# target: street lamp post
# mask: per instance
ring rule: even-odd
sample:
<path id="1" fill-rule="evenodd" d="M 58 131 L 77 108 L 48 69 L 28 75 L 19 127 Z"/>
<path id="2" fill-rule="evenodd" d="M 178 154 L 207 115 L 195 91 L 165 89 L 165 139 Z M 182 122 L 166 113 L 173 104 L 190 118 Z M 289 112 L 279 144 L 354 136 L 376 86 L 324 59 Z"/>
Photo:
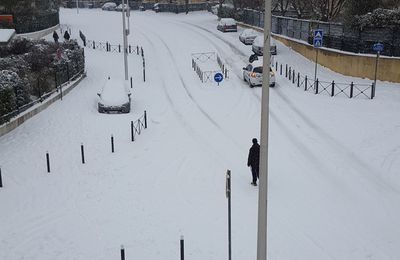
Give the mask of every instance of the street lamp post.
<path id="1" fill-rule="evenodd" d="M 268 172 L 268 144 L 269 122 L 269 91 L 270 75 L 269 71 L 271 54 L 270 55 L 271 19 L 271 0 L 265 0 L 264 38 L 263 61 L 263 81 L 262 88 L 261 111 L 261 115 L 260 154 L 259 186 L 258 215 L 257 251 L 257 260 L 267 260 L 267 218 Z"/>
<path id="2" fill-rule="evenodd" d="M 123 32 L 123 44 L 124 60 L 125 76 L 125 80 L 128 80 L 128 66 L 127 57 L 128 53 L 127 52 L 127 33 L 128 33 L 126 29 L 126 21 L 125 17 L 126 13 L 126 9 L 125 0 L 122 0 L 122 14 Z"/>

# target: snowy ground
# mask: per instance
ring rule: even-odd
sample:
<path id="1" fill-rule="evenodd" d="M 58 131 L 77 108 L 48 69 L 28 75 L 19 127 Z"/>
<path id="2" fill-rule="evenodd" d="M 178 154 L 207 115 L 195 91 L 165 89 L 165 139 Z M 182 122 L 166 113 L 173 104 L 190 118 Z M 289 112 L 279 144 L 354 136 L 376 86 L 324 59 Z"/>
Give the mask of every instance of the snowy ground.
<path id="1" fill-rule="evenodd" d="M 227 169 L 232 170 L 232 191 L 233 259 L 256 259 L 257 189 L 250 185 L 251 175 L 246 165 L 251 139 L 259 136 L 261 88 L 249 89 L 241 77 L 241 70 L 251 53 L 251 47 L 243 45 L 237 38 L 239 33 L 222 33 L 216 30 L 217 18 L 209 13 L 201 12 L 179 15 L 147 12 L 132 12 L 130 44 L 143 46 L 146 54 L 147 80 L 142 82 L 140 56 L 129 55 L 130 73 L 134 79 L 132 112 L 127 115 L 98 114 L 96 110 L 96 94 L 107 76 L 123 77 L 123 55 L 86 49 L 87 78 L 67 96 L 18 128 L 0 139 L 0 159 L 4 188 L 0 188 L 0 260 L 56 260 L 119 259 L 119 246 L 125 245 L 127 259 L 179 259 L 179 235 L 185 235 L 186 257 L 195 260 L 227 260 L 227 202 L 225 196 L 225 174 Z M 277 86 L 271 90 L 268 237 L 268 259 L 347 259 L 351 260 L 362 259 L 396 260 L 400 258 L 400 181 L 398 175 L 400 167 L 400 85 L 379 82 L 375 100 L 313 95 L 293 87 L 286 79 L 277 75 Z M 76 10 L 61 9 L 61 22 L 72 27 L 72 37 L 76 39 L 80 29 L 91 40 L 121 43 L 121 13 L 96 10 Z M 191 65 L 191 53 L 216 51 L 225 60 L 231 71 L 231 78 L 218 86 L 214 84 L 201 84 Z M 312 75 L 314 64 L 278 43 L 278 61 L 292 64 L 298 71 Z M 140 117 L 146 109 L 150 125 L 134 142 L 130 142 L 130 121 Z M 371 82 L 343 76 L 322 68 L 318 71 L 321 79 L 343 82 Z M 52 172 L 46 173 L 45 152 L 50 152 Z M 80 159 L 80 143 L 85 144 L 86 164 L 82 165 Z M 110 151 L 110 134 L 115 136 L 115 154 Z"/>

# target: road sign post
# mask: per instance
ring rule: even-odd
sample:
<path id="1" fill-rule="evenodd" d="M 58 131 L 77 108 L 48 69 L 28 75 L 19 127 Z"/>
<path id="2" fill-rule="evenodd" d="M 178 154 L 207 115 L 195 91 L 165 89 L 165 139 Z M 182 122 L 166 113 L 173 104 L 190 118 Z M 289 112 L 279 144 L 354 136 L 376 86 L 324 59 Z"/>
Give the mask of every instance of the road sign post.
<path id="1" fill-rule="evenodd" d="M 373 50 L 377 52 L 377 54 L 375 64 L 375 68 L 374 81 L 372 93 L 371 97 L 372 99 L 375 95 L 376 85 L 377 77 L 378 65 L 380 54 L 384 49 L 384 45 L 381 43 L 377 43 L 373 45 Z"/>
<path id="2" fill-rule="evenodd" d="M 224 77 L 223 78 L 223 74 L 218 72 L 218 74 L 217 72 L 214 76 L 214 81 L 217 82 L 217 83 L 219 87 L 219 83 L 222 82 Z"/>
<path id="3" fill-rule="evenodd" d="M 315 68 L 314 78 L 314 82 L 316 81 L 317 77 L 317 72 L 318 60 L 318 56 L 319 48 L 322 47 L 323 43 L 323 30 L 321 29 L 316 29 L 315 31 L 314 29 L 314 34 L 313 43 L 314 47 L 316 50 Z"/>

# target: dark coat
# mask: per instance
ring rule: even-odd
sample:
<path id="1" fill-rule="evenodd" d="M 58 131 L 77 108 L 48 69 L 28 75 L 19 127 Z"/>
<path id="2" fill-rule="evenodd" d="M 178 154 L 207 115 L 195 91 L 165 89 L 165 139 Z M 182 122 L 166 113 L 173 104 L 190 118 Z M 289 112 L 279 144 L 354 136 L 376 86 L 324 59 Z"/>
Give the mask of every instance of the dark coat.
<path id="1" fill-rule="evenodd" d="M 69 35 L 68 31 L 65 31 L 64 35 L 64 39 L 67 40 L 69 40 L 70 39 L 70 35 Z"/>
<path id="2" fill-rule="evenodd" d="M 56 42 L 59 38 L 59 37 L 57 33 L 57 31 L 56 33 L 54 30 L 53 37 Z"/>
<path id="3" fill-rule="evenodd" d="M 248 161 L 247 165 L 252 167 L 257 168 L 259 167 L 260 147 L 260 146 L 257 142 L 256 144 L 253 144 L 251 148 L 249 150 Z"/>

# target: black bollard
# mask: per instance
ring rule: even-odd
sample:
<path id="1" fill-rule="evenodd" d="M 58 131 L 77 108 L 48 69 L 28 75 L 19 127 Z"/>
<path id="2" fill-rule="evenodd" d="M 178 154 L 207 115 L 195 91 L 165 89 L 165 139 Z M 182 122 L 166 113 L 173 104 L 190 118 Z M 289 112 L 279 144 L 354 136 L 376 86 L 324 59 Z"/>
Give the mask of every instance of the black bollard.
<path id="1" fill-rule="evenodd" d="M 84 149 L 84 147 L 82 143 L 81 146 L 81 152 L 82 164 L 85 164 Z"/>
<path id="2" fill-rule="evenodd" d="M 184 238 L 185 237 L 181 236 L 180 241 L 180 260 L 184 260 Z"/>
<path id="3" fill-rule="evenodd" d="M 0 166 L 0 188 L 4 187 L 3 186 L 2 181 L 1 168 Z"/>
<path id="4" fill-rule="evenodd" d="M 111 150 L 113 154 L 114 152 L 114 138 L 112 134 L 111 136 Z"/>
<path id="5" fill-rule="evenodd" d="M 121 246 L 121 260 L 125 260 L 125 250 L 122 244 Z"/>
<path id="6" fill-rule="evenodd" d="M 147 129 L 147 113 L 148 112 L 144 111 L 144 117 L 145 129 Z"/>
<path id="7" fill-rule="evenodd" d="M 139 46 L 137 46 L 137 55 L 139 55 Z"/>
<path id="8" fill-rule="evenodd" d="M 131 140 L 133 143 L 134 139 L 134 124 L 132 120 L 131 122 Z"/>
<path id="9" fill-rule="evenodd" d="M 132 77 L 130 77 L 130 81 L 131 89 L 133 88 L 133 81 Z"/>
<path id="10" fill-rule="evenodd" d="M 49 154 L 50 153 L 46 152 L 46 156 L 47 168 L 47 172 L 50 173 L 50 163 Z"/>

